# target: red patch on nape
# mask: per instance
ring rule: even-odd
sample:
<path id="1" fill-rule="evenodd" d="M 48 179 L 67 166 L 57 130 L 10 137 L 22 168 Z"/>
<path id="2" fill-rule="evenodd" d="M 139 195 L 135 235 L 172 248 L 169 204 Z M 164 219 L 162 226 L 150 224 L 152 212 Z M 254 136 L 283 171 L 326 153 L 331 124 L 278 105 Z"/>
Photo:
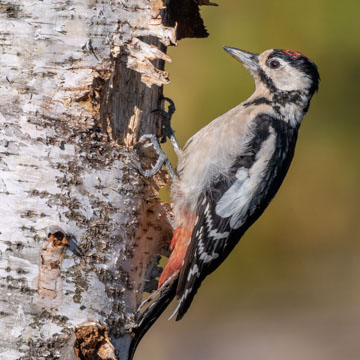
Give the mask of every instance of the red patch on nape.
<path id="1" fill-rule="evenodd" d="M 300 57 L 306 57 L 303 54 L 297 51 L 287 50 L 283 50 L 283 54 L 284 53 L 289 56 L 290 56 L 295 59 L 298 59 Z"/>

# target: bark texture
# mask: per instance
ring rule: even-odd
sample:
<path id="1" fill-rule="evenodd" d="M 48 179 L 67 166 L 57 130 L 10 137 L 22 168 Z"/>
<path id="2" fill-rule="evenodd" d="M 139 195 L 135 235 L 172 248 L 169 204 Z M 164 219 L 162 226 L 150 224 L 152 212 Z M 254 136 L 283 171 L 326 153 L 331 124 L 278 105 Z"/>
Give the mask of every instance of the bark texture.
<path id="1" fill-rule="evenodd" d="M 168 218 L 170 209 L 156 199 L 158 188 L 167 182 L 164 172 L 149 182 L 136 171 L 140 163 L 150 164 L 153 157 L 141 148 L 135 151 L 138 138 L 145 133 L 161 134 L 161 121 L 158 111 L 163 84 L 168 83 L 168 75 L 164 70 L 164 61 L 170 60 L 166 54 L 166 46 L 177 44 L 177 29 L 184 23 L 167 11 L 185 6 L 175 1 L 147 0 L 72 0 L 68 1 L 46 0 L 14 0 L 0 3 L 0 310 L 0 357 L 4 359 L 127 359 L 133 329 L 137 326 L 136 311 L 146 292 L 154 290 L 159 271 L 157 264 L 160 254 L 164 254 L 172 231 Z M 183 30 L 181 36 L 205 36 L 202 21 L 196 32 Z M 198 11 L 197 3 L 190 1 L 191 5 Z"/>

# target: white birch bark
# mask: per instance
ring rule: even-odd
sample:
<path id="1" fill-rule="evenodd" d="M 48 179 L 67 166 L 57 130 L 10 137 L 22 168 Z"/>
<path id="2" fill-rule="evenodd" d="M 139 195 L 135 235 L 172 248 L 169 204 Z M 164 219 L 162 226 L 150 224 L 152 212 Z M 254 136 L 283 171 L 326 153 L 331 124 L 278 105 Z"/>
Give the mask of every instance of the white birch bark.
<path id="1" fill-rule="evenodd" d="M 158 107 L 163 84 L 168 82 L 167 74 L 162 70 L 166 46 L 176 43 L 175 27 L 164 27 L 160 14 L 164 4 L 159 0 L 69 0 L 14 0 L 0 3 L 0 287 L 0 359 L 126 359 L 132 329 L 135 325 L 135 311 L 141 299 L 145 276 L 162 245 L 156 238 L 168 238 L 171 229 L 167 222 L 158 224 L 159 218 L 165 218 L 165 211 L 153 200 L 155 183 L 145 182 L 136 171 L 139 159 L 132 146 L 143 133 L 159 133 L 160 123 L 159 114 L 152 111 Z M 143 214 L 156 213 L 156 226 Z"/>

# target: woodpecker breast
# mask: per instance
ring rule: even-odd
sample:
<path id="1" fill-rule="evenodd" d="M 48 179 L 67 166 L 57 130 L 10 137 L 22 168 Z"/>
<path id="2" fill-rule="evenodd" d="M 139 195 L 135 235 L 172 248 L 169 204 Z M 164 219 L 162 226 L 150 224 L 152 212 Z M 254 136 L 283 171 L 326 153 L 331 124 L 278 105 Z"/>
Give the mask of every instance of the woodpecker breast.
<path id="1" fill-rule="evenodd" d="M 209 124 L 188 140 L 179 159 L 178 167 L 179 179 L 174 181 L 172 187 L 172 196 L 173 200 L 176 226 L 178 223 L 176 214 L 180 214 L 183 208 L 187 208 L 194 213 L 199 199 L 199 195 L 208 190 L 220 178 L 227 178 L 229 170 L 233 165 L 234 159 L 241 155 L 251 151 L 249 145 L 254 135 L 255 123 L 250 119 L 255 119 L 258 114 L 265 113 L 270 113 L 272 110 L 270 106 L 266 104 L 261 104 L 257 106 L 244 107 L 244 103 L 232 109 Z"/>

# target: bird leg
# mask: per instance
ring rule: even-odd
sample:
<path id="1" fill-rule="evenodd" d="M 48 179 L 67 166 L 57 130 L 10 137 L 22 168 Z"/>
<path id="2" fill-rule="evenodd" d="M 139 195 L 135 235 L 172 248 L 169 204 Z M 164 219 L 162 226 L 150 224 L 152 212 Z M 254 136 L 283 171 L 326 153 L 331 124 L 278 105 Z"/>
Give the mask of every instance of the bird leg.
<path id="1" fill-rule="evenodd" d="M 158 172 L 159 172 L 162 166 L 165 165 L 171 178 L 174 179 L 178 178 L 176 172 L 173 168 L 167 156 L 162 149 L 159 141 L 157 137 L 153 134 L 145 134 L 138 140 L 141 141 L 147 140 L 151 143 L 145 146 L 150 146 L 152 145 L 155 151 L 158 156 L 156 163 L 148 170 L 144 170 L 140 163 L 138 169 L 141 174 L 146 177 L 149 178 L 153 176 Z M 175 152 L 179 157 L 181 150 L 176 139 L 174 135 L 174 131 L 171 127 L 171 118 L 175 110 L 175 106 L 173 101 L 169 98 L 163 97 L 161 102 L 168 101 L 169 103 L 168 112 L 163 109 L 155 110 L 153 111 L 160 111 L 163 118 L 161 143 L 165 143 L 168 137 L 173 147 Z"/>
<path id="2" fill-rule="evenodd" d="M 170 138 L 169 139 L 172 145 L 177 156 L 179 156 L 181 150 L 179 146 L 176 138 L 174 134 L 174 130 L 171 127 L 171 120 L 172 116 L 176 109 L 175 106 L 174 102 L 169 98 L 165 97 L 163 97 L 161 101 L 165 101 L 169 102 L 168 111 L 166 111 L 160 108 L 160 112 L 163 118 L 162 130 L 162 134 L 163 136 L 161 140 L 161 144 L 166 142 L 166 138 Z"/>

